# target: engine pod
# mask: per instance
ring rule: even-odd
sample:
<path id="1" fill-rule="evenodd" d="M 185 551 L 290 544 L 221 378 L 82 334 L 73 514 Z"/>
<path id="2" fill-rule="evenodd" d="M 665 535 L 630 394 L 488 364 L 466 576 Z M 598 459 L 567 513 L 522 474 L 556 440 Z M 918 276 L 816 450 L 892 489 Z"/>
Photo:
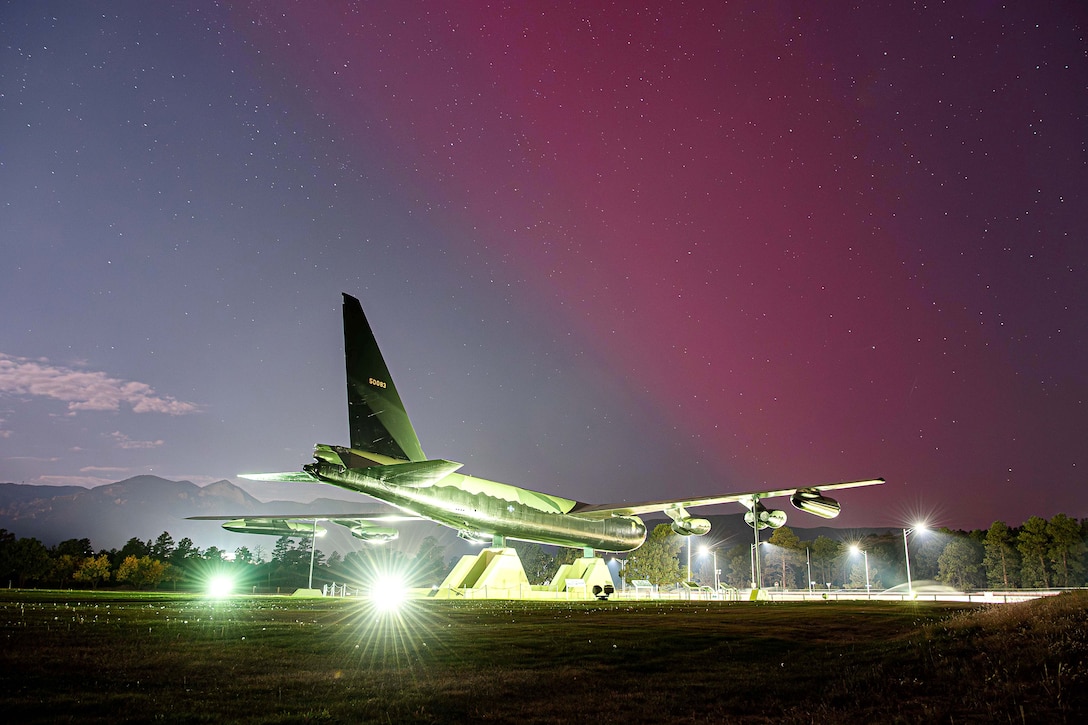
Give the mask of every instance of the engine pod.
<path id="1" fill-rule="evenodd" d="M 700 518 L 683 518 L 672 522 L 671 527 L 674 532 L 682 536 L 699 535 L 703 535 L 709 532 L 711 528 L 711 523 L 709 520 Z"/>
<path id="2" fill-rule="evenodd" d="M 767 509 L 758 504 L 753 509 L 744 514 L 744 520 L 748 525 L 758 529 L 770 528 L 775 529 L 782 527 L 787 522 L 787 516 L 784 511 L 772 509 Z"/>
<path id="3" fill-rule="evenodd" d="M 224 522 L 221 528 L 236 533 L 299 537 L 312 535 L 323 536 L 326 532 L 325 528 L 312 522 L 305 522 L 285 519 L 267 518 L 242 518 Z"/>
<path id="4" fill-rule="evenodd" d="M 362 521 L 348 519 L 346 520 L 334 520 L 334 522 L 347 527 L 353 537 L 368 543 L 385 543 L 398 539 L 399 531 L 394 528 L 373 524 Z"/>
<path id="5" fill-rule="evenodd" d="M 792 505 L 798 509 L 820 517 L 829 519 L 837 517 L 841 509 L 839 502 L 829 497 L 822 495 L 819 491 L 812 489 L 806 489 L 795 492 L 791 499 Z"/>

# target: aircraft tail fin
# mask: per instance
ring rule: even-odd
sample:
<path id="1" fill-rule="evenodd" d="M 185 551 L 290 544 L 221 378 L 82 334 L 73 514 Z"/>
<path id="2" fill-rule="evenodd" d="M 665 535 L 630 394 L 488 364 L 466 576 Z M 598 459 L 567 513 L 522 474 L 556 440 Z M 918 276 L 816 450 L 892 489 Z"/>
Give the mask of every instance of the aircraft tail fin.
<path id="1" fill-rule="evenodd" d="M 421 447 L 359 301 L 350 295 L 343 294 L 343 307 L 350 441 L 353 449 L 376 453 L 398 459 L 412 461 L 427 460 Z"/>

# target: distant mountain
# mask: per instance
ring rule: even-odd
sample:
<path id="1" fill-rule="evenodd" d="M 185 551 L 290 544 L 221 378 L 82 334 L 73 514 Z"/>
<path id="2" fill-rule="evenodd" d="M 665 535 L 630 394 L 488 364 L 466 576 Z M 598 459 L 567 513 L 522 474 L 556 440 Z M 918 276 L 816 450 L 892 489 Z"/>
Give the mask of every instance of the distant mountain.
<path id="1" fill-rule="evenodd" d="M 78 486 L 44 486 L 8 483 L 0 483 L 0 502 L 10 502 L 16 504 L 41 498 L 43 490 L 48 490 L 50 496 L 58 496 L 71 495 L 88 490 L 84 487 Z"/>
<path id="2" fill-rule="evenodd" d="M 129 538 L 152 539 L 167 530 L 176 541 L 187 536 L 203 549 L 213 545 L 228 550 L 260 542 L 271 548 L 272 537 L 247 537 L 224 531 L 216 521 L 187 521 L 189 516 L 344 513 L 380 510 L 379 505 L 361 499 L 357 502 L 321 499 L 306 503 L 288 501 L 262 502 L 229 481 L 223 480 L 201 487 L 187 481 L 171 481 L 155 476 L 144 475 L 89 489 L 76 486 L 59 487 L 9 483 L 0 484 L 0 526 L 19 537 L 35 537 L 48 546 L 69 538 L 89 538 L 94 549 L 120 548 Z"/>

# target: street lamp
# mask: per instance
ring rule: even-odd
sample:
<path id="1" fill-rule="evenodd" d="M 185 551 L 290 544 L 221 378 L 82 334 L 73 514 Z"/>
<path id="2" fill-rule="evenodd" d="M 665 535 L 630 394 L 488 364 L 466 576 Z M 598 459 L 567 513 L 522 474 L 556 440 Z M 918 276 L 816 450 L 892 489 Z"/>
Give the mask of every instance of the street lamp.
<path id="1" fill-rule="evenodd" d="M 860 553 L 864 556 L 866 581 L 867 597 L 871 597 L 870 579 L 869 572 L 869 567 L 867 551 L 860 549 L 860 547 L 856 545 L 851 545 L 850 550 L 853 555 Z"/>
<path id="2" fill-rule="evenodd" d="M 908 582 L 908 595 L 912 600 L 914 597 L 909 560 L 909 552 L 907 536 L 912 533 L 924 534 L 927 530 L 925 524 L 917 524 L 912 528 L 907 528 L 903 529 L 904 552 L 905 552 L 906 571 Z"/>
<path id="3" fill-rule="evenodd" d="M 700 555 L 705 555 L 708 553 L 712 554 L 713 560 L 714 582 L 714 589 L 716 593 L 720 587 L 720 569 L 718 568 L 716 556 L 716 546 L 714 547 L 703 545 L 700 551 Z"/>
<path id="4" fill-rule="evenodd" d="M 687 538 L 688 542 L 687 561 L 687 571 L 686 582 L 690 582 L 692 577 L 691 574 L 691 566 L 692 544 L 692 536 L 688 534 Z"/>
<path id="5" fill-rule="evenodd" d="M 810 549 L 806 544 L 806 559 L 808 579 L 808 588 L 811 594 L 814 587 L 814 583 L 812 579 L 811 570 L 811 566 Z"/>
<path id="6" fill-rule="evenodd" d="M 751 550 L 752 584 L 752 590 L 762 589 L 762 579 L 758 549 L 758 546 L 767 542 L 760 541 L 750 545 Z"/>
<path id="7" fill-rule="evenodd" d="M 313 573 L 316 545 L 316 538 L 318 534 L 318 519 L 315 518 L 313 522 L 313 528 L 311 536 L 311 554 L 309 568 L 308 588 L 313 589 Z"/>

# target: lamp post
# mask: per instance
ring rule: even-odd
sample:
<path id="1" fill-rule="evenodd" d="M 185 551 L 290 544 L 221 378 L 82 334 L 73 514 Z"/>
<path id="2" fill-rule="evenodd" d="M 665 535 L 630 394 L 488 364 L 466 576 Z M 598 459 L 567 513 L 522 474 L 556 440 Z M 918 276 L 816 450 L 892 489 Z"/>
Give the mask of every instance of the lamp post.
<path id="1" fill-rule="evenodd" d="M 690 582 L 692 577 L 691 576 L 691 567 L 692 545 L 692 536 L 688 534 L 687 539 L 688 540 L 687 563 L 686 582 Z"/>
<path id="2" fill-rule="evenodd" d="M 750 577 L 751 581 L 750 583 L 753 590 L 757 588 L 756 581 L 755 549 L 756 544 L 750 544 L 750 569 L 751 573 Z"/>
<path id="3" fill-rule="evenodd" d="M 916 532 L 922 535 L 926 530 L 925 524 L 917 524 L 913 527 L 903 529 L 903 536 L 908 588 L 908 595 L 912 600 L 914 597 L 909 560 L 908 535 Z"/>
<path id="4" fill-rule="evenodd" d="M 810 548 L 806 545 L 806 559 L 808 579 L 808 588 L 811 594 L 812 590 L 813 592 L 814 583 L 812 579 L 811 571 L 811 567 Z"/>
<path id="5" fill-rule="evenodd" d="M 313 576 L 314 559 L 315 555 L 317 530 L 318 519 L 315 518 L 313 522 L 313 528 L 311 538 L 311 553 L 309 569 L 308 589 L 313 589 L 313 584 L 312 580 Z"/>
<path id="6" fill-rule="evenodd" d="M 720 587 L 720 569 L 718 568 L 716 556 L 716 546 L 712 546 L 702 545 L 700 552 L 701 555 L 711 554 L 713 558 L 714 588 L 716 593 Z"/>
<path id="7" fill-rule="evenodd" d="M 752 587 L 754 590 L 762 588 L 762 577 L 759 557 L 758 546 L 766 542 L 758 542 L 751 544 Z"/>
<path id="8" fill-rule="evenodd" d="M 867 597 L 871 597 L 870 579 L 869 572 L 869 567 L 867 551 L 860 549 L 860 547 L 856 545 L 850 546 L 851 553 L 855 555 L 859 553 L 864 556 Z"/>

